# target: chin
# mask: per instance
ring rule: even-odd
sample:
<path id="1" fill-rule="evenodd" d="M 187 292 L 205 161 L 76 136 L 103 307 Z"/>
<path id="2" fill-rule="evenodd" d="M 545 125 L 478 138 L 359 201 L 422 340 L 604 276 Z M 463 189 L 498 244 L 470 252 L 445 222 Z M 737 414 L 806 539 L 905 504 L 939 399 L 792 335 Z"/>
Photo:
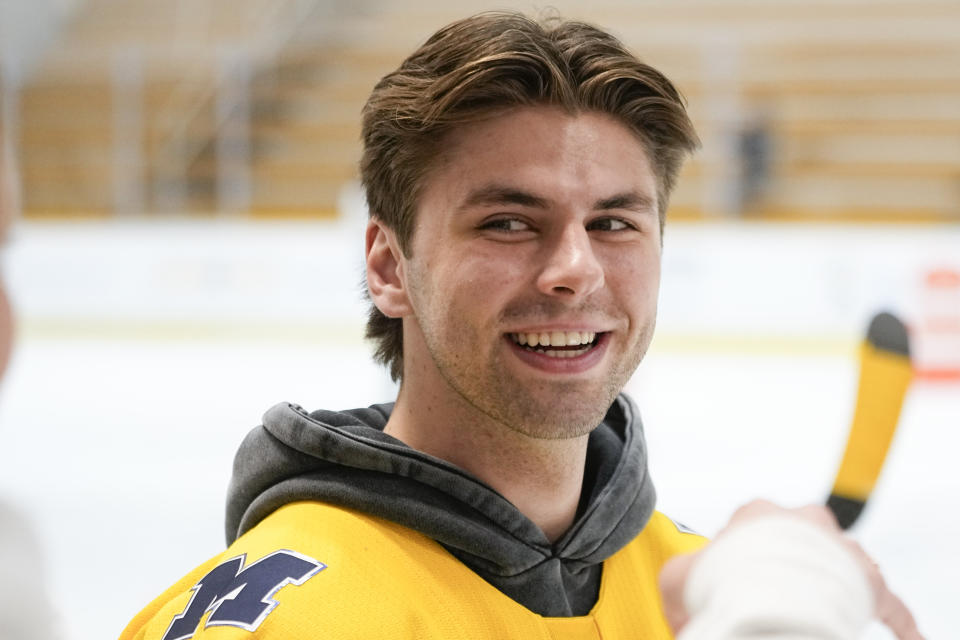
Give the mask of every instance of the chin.
<path id="1" fill-rule="evenodd" d="M 601 403 L 595 401 L 601 394 L 592 393 L 588 397 L 583 394 L 561 394 L 560 399 L 555 395 L 548 402 L 526 402 L 521 406 L 517 403 L 511 403 L 507 406 L 499 407 L 497 419 L 515 431 L 532 438 L 547 440 L 560 440 L 581 437 L 593 431 L 603 419 L 616 394 L 611 395 L 609 402 Z"/>

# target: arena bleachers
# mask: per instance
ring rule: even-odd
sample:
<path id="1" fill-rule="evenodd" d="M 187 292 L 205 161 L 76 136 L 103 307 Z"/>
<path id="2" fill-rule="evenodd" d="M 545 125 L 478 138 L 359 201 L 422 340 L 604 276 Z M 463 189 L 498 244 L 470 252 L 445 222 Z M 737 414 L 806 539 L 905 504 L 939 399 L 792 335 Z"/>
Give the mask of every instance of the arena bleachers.
<path id="1" fill-rule="evenodd" d="M 91 0 L 81 3 L 55 46 L 19 89 L 18 134 L 25 214 L 31 216 L 215 213 L 292 217 L 334 217 L 342 187 L 356 177 L 360 108 L 372 85 L 438 25 L 491 6 L 467 0 L 410 4 L 393 0 L 363 3 L 274 0 L 210 0 L 186 4 L 147 0 Z M 705 146 L 687 168 L 671 206 L 674 217 L 890 221 L 960 221 L 960 3 L 950 0 L 821 2 L 738 0 L 688 0 L 668 3 L 601 0 L 588 6 L 553 2 L 559 14 L 607 25 L 641 56 L 673 77 L 687 98 Z"/>

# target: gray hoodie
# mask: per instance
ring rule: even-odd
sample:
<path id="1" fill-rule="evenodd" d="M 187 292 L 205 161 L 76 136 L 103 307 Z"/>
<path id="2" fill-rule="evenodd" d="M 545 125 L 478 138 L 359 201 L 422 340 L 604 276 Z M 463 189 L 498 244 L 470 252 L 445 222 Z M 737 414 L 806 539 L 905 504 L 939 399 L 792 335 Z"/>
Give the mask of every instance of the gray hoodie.
<path id="1" fill-rule="evenodd" d="M 534 612 L 546 616 L 586 615 L 597 600 L 603 561 L 632 540 L 646 524 L 654 509 L 655 493 L 648 471 L 642 427 L 635 404 L 626 396 L 620 394 L 589 438 L 584 486 L 575 522 L 562 538 L 551 544 L 540 529 L 499 493 L 460 468 L 410 447 L 382 432 L 392 409 L 391 403 L 342 412 L 320 411 L 308 413 L 296 405 L 281 402 L 266 413 L 262 425 L 247 435 L 236 456 L 227 502 L 226 533 L 229 544 L 285 503 L 312 500 L 351 508 L 401 524 L 429 536 L 496 588 Z"/>

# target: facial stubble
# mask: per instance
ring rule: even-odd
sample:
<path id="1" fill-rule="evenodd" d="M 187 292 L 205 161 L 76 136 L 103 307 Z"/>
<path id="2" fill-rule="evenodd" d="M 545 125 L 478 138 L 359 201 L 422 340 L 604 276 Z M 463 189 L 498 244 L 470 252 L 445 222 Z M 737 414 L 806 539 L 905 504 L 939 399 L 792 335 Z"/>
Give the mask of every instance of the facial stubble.
<path id="1" fill-rule="evenodd" d="M 644 356 L 654 330 L 655 312 L 637 334 L 633 344 L 622 348 L 609 344 L 604 358 L 613 358 L 611 369 L 600 381 L 522 378 L 513 374 L 502 358 L 511 356 L 507 347 L 495 340 L 490 343 L 478 366 L 471 366 L 454 345 L 474 345 L 486 344 L 471 326 L 471 335 L 464 335 L 465 326 L 454 323 L 454 317 L 428 313 L 426 321 L 416 318 L 430 356 L 440 376 L 462 401 L 487 418 L 513 431 L 534 439 L 558 440 L 578 437 L 588 434 L 601 423 L 608 409 L 634 372 Z M 531 305 L 516 305 L 506 312 L 506 316 L 527 315 L 544 318 L 543 309 L 551 307 L 550 303 L 535 303 Z M 596 310 L 589 309 L 580 313 L 596 317 Z"/>

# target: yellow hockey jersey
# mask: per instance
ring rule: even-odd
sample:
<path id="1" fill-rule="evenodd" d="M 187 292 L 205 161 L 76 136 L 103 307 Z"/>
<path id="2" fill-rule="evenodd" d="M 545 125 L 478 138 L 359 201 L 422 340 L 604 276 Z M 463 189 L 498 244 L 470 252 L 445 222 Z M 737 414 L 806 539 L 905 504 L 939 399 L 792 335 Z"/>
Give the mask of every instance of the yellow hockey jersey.
<path id="1" fill-rule="evenodd" d="M 588 615 L 573 617 L 545 617 L 532 612 L 492 586 L 436 542 L 416 531 L 371 515 L 318 502 L 297 502 L 281 507 L 219 554 L 184 577 L 137 615 L 122 634 L 120 640 L 186 640 L 190 638 L 247 640 L 251 638 L 344 640 L 348 639 L 539 640 L 633 639 L 666 640 L 672 637 L 662 612 L 656 578 L 663 564 L 673 555 L 697 550 L 706 540 L 682 529 L 656 511 L 638 536 L 604 562 L 598 600 Z"/>

